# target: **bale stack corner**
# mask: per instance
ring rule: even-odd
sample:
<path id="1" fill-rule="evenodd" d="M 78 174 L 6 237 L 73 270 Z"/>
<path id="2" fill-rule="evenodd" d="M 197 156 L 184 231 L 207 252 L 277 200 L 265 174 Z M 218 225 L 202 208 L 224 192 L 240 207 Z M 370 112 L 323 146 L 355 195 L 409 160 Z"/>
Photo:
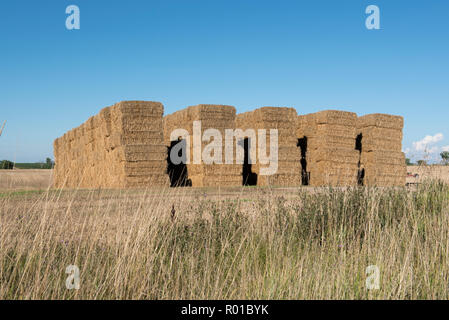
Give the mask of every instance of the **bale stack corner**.
<path id="1" fill-rule="evenodd" d="M 54 141 L 55 170 L 54 179 L 54 186 L 58 188 L 127 188 L 140 187 L 149 185 L 168 186 L 168 178 L 165 174 L 165 167 L 166 149 L 163 143 L 162 121 L 163 107 L 161 103 L 140 101 L 123 101 L 113 106 L 102 109 L 100 113 L 90 118 L 80 126 L 72 130 Z"/>
<path id="2" fill-rule="evenodd" d="M 406 181 L 406 171 L 405 156 L 402 151 L 403 123 L 403 117 L 378 113 L 376 114 L 371 114 L 359 117 L 357 123 L 357 131 L 361 134 L 362 140 L 361 166 L 364 170 L 364 185 L 387 186 L 404 186 Z"/>
<path id="3" fill-rule="evenodd" d="M 236 118 L 236 127 L 243 130 L 254 129 L 257 136 L 255 141 L 250 141 L 250 147 L 256 149 L 257 158 L 255 162 L 251 167 L 252 171 L 257 175 L 257 185 L 262 186 L 296 186 L 301 184 L 301 176 L 300 153 L 297 147 L 297 139 L 295 136 L 297 112 L 294 108 L 282 107 L 262 107 L 253 111 L 238 114 Z M 259 158 L 260 152 L 265 153 L 266 157 L 271 156 L 271 129 L 277 130 L 278 136 L 278 146 L 277 155 L 278 161 L 277 172 L 272 175 L 261 175 L 261 168 L 265 168 L 269 166 L 268 164 L 262 164 Z M 259 149 L 259 139 L 264 137 L 257 133 L 259 129 L 266 129 L 266 150 L 264 151 Z"/>

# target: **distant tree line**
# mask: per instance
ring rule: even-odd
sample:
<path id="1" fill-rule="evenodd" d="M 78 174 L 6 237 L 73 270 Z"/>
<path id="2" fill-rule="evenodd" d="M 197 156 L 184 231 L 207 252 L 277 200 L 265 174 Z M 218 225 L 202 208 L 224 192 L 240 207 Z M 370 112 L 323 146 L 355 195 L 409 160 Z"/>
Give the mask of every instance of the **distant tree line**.
<path id="1" fill-rule="evenodd" d="M 7 160 L 4 160 L 0 161 L 0 169 L 11 170 L 15 168 L 18 169 L 52 169 L 54 166 L 54 161 L 49 158 L 48 157 L 44 163 L 44 161 L 35 163 L 15 163 L 11 161 Z"/>
<path id="2" fill-rule="evenodd" d="M 444 165 L 448 166 L 449 164 L 449 151 L 444 151 L 440 153 L 440 156 L 442 160 L 441 163 Z M 409 159 L 411 158 L 406 158 L 406 165 L 411 166 L 416 165 L 421 166 L 423 165 L 427 165 L 427 161 L 425 160 L 419 160 L 415 163 L 414 163 Z"/>

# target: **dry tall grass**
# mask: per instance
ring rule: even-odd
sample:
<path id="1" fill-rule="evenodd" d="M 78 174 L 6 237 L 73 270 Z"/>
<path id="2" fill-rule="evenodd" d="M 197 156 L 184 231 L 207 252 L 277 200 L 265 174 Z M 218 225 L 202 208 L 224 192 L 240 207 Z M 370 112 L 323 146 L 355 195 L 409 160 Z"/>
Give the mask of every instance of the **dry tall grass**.
<path id="1" fill-rule="evenodd" d="M 240 197 L 209 200 L 200 191 L 193 197 L 187 188 L 138 191 L 54 191 L 35 193 L 0 195 L 0 299 L 380 299 L 447 299 L 449 278 L 449 187 L 444 184 L 434 182 L 419 186 L 417 190 L 364 188 L 338 189 L 321 189 L 312 193 L 306 187 L 288 196 L 279 196 L 267 189 L 243 188 Z M 79 290 L 68 290 L 65 285 L 67 265 L 78 265 L 81 281 Z M 379 290 L 367 290 L 365 269 L 370 265 L 378 265 L 381 274 Z M 170 219 L 172 204 L 176 209 L 175 220 Z"/>

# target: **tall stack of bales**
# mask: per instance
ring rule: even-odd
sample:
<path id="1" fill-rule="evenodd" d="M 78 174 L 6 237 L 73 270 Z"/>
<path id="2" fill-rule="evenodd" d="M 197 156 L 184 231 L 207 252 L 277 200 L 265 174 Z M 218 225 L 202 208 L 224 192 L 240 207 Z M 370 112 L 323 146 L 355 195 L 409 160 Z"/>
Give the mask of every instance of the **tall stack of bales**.
<path id="1" fill-rule="evenodd" d="M 402 150 L 402 140 L 403 118 L 399 116 L 395 116 L 386 114 L 369 114 L 358 118 L 357 125 L 358 134 L 360 134 L 362 151 L 361 154 L 361 167 L 364 171 L 364 185 L 389 186 L 405 186 L 406 172 L 405 156 Z"/>
<path id="2" fill-rule="evenodd" d="M 252 172 L 257 175 L 257 185 L 262 186 L 272 185 L 273 186 L 296 186 L 301 184 L 301 166 L 300 161 L 301 155 L 297 147 L 297 139 L 295 135 L 297 114 L 295 108 L 279 107 L 263 107 L 252 111 L 238 114 L 236 118 L 236 127 L 243 130 L 250 129 L 255 130 L 257 136 L 255 141 L 249 141 L 249 147 L 256 148 L 256 156 L 255 163 L 251 165 Z M 261 175 L 261 168 L 268 168 L 269 164 L 261 164 L 259 157 L 259 139 L 261 138 L 258 134 L 259 129 L 266 129 L 266 155 L 270 157 L 270 151 L 271 147 L 270 142 L 270 129 L 276 129 L 278 133 L 278 156 L 277 172 L 271 175 Z M 250 150 L 247 151 L 251 154 Z"/>
<path id="3" fill-rule="evenodd" d="M 82 125 L 72 130 L 55 140 L 54 145 L 55 164 L 54 185 L 59 188 L 63 187 L 74 188 L 125 188 L 168 185 L 168 177 L 165 173 L 166 148 L 163 142 L 163 130 L 162 126 L 163 106 L 157 102 L 131 101 L 123 101 L 111 107 L 105 108 L 97 115 L 90 118 Z"/>
<path id="4" fill-rule="evenodd" d="M 243 184 L 265 186 L 329 185 L 334 186 L 372 185 L 385 186 L 404 185 L 406 176 L 405 155 L 401 152 L 403 117 L 381 114 L 372 114 L 357 118 L 355 113 L 330 110 L 299 116 L 294 108 L 265 107 L 237 115 L 234 107 L 222 105 L 199 105 L 186 108 L 163 118 L 163 105 L 157 102 L 125 101 L 102 110 L 80 126 L 69 131 L 54 142 L 55 165 L 54 182 L 55 187 L 84 188 L 134 188 L 151 186 L 188 185 L 201 187 L 212 186 L 238 186 Z M 190 157 L 185 165 L 171 162 L 170 151 L 176 151 L 180 140 L 189 146 L 185 155 Z M 272 150 L 270 129 L 277 129 L 277 146 Z M 204 154 L 214 159 L 215 163 L 207 163 Z M 265 139 L 266 150 L 262 150 L 260 146 L 261 139 Z M 178 129 L 185 132 L 172 135 L 173 131 Z M 268 162 L 262 163 L 261 155 Z M 213 143 L 218 143 L 216 148 L 211 147 Z M 179 138 L 178 134 L 187 136 Z M 265 170 L 274 169 L 271 173 Z"/>
<path id="5" fill-rule="evenodd" d="M 183 129 L 187 131 L 190 137 L 190 158 L 186 167 L 188 179 L 191 186 L 198 187 L 223 186 L 237 186 L 241 185 L 241 167 L 235 164 L 235 158 L 232 164 L 225 164 L 225 129 L 235 129 L 235 119 L 236 111 L 234 106 L 201 104 L 196 106 L 191 106 L 164 117 L 164 131 L 165 143 L 168 147 L 172 144 L 171 140 L 176 141 L 177 137 L 170 139 L 172 132 L 177 129 Z M 222 143 L 221 154 L 222 164 L 218 163 L 207 164 L 203 162 L 202 154 L 206 146 L 212 142 L 213 138 L 209 141 L 201 141 L 201 148 L 195 148 L 193 126 L 195 121 L 200 121 L 201 127 L 198 139 L 202 139 L 204 132 L 208 129 L 217 129 L 220 133 L 222 137 Z M 231 152 L 235 156 L 235 150 Z M 201 161 L 195 161 L 195 158 Z"/>
<path id="6" fill-rule="evenodd" d="M 357 115 L 351 112 L 338 111 L 334 110 L 328 110 L 297 117 L 297 135 L 302 153 L 306 156 L 301 161 L 303 171 L 306 166 L 307 179 L 303 177 L 303 183 L 313 186 L 321 186 L 325 185 L 336 186 L 347 186 L 356 185 L 357 181 L 358 163 L 360 155 L 355 146 Z"/>

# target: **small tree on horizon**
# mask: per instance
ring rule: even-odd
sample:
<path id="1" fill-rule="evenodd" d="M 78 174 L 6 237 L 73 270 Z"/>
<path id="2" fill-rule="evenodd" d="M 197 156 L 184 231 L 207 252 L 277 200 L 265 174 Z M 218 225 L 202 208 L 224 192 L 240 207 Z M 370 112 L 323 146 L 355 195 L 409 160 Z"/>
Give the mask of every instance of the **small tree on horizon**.
<path id="1" fill-rule="evenodd" d="M 406 158 L 405 161 L 407 166 L 409 166 L 413 165 L 413 164 L 410 159 L 411 158 Z"/>
<path id="2" fill-rule="evenodd" d="M 449 151 L 444 151 L 440 153 L 441 159 L 442 157 L 443 162 L 445 165 L 449 165 Z"/>
<path id="3" fill-rule="evenodd" d="M 423 166 L 427 165 L 427 161 L 425 160 L 418 160 L 417 163 L 419 166 Z"/>
<path id="4" fill-rule="evenodd" d="M 47 157 L 45 161 L 46 162 L 40 162 L 40 165 L 42 169 L 52 169 L 54 165 L 54 161 L 51 158 Z"/>

